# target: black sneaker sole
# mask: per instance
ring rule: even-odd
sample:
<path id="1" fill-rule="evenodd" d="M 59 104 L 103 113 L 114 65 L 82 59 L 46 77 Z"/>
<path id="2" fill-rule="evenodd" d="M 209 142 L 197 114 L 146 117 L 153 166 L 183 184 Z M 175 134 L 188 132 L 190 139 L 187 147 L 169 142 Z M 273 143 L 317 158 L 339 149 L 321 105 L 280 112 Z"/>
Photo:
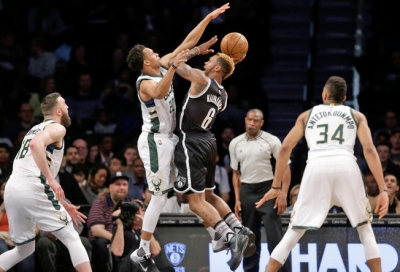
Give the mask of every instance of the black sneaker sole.
<path id="1" fill-rule="evenodd" d="M 248 243 L 248 244 L 244 251 L 243 256 L 246 258 L 251 256 L 255 253 L 256 249 L 255 242 L 255 235 L 256 234 L 252 233 L 248 235 L 249 240 Z"/>

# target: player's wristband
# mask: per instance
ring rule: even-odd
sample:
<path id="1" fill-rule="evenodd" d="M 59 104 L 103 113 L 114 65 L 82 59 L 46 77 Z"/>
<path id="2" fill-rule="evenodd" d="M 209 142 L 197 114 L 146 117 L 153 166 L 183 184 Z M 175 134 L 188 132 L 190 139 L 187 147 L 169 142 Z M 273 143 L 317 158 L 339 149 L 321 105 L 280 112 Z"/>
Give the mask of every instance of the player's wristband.
<path id="1" fill-rule="evenodd" d="M 176 70 L 177 68 L 174 64 L 172 60 L 169 62 L 169 63 L 172 68 Z"/>
<path id="2" fill-rule="evenodd" d="M 383 190 L 379 190 L 379 194 L 383 192 L 388 192 L 388 190 L 386 189 L 381 189 Z"/>

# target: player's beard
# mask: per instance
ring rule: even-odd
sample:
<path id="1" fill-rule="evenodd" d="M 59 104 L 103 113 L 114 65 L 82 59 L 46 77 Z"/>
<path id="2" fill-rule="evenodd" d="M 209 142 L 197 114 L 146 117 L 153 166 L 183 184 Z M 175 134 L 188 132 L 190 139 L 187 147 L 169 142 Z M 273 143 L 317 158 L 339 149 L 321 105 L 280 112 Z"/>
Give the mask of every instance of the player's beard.
<path id="1" fill-rule="evenodd" d="M 61 118 L 61 122 L 60 120 L 61 125 L 62 125 L 67 128 L 68 127 L 71 125 L 71 120 L 68 114 L 63 114 Z"/>

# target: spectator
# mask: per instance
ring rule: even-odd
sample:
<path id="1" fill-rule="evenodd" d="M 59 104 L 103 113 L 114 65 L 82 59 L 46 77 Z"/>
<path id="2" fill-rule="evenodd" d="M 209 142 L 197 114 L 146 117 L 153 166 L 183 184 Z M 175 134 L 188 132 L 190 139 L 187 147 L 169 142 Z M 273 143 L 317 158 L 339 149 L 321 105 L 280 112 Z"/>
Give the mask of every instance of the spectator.
<path id="1" fill-rule="evenodd" d="M 224 201 L 228 203 L 229 202 L 231 189 L 228 174 L 226 168 L 218 164 L 219 158 L 217 154 L 216 160 L 215 179 L 215 184 L 214 193 L 220 196 Z"/>
<path id="2" fill-rule="evenodd" d="M 65 164 L 63 168 L 61 170 L 65 171 L 71 174 L 73 166 L 80 162 L 80 157 L 79 152 L 76 146 L 71 145 L 65 149 L 65 154 L 64 158 Z"/>
<path id="3" fill-rule="evenodd" d="M 125 172 L 126 168 L 126 158 L 122 155 L 118 154 L 114 154 L 110 162 L 109 168 L 110 174 L 113 174 L 119 171 L 121 172 Z"/>
<path id="4" fill-rule="evenodd" d="M 38 36 L 33 38 L 31 42 L 31 48 L 30 46 L 31 56 L 28 62 L 28 70 L 27 72 L 30 77 L 31 81 L 35 90 L 39 88 L 40 80 L 47 76 L 51 76 L 54 75 L 57 61 L 57 58 L 53 52 L 47 51 L 47 41 L 43 36 Z"/>
<path id="5" fill-rule="evenodd" d="M 133 163 L 136 158 L 138 158 L 138 150 L 136 144 L 131 143 L 127 143 L 123 148 L 123 154 L 126 159 L 127 165 L 126 170 L 127 174 L 133 177 Z"/>
<path id="6" fill-rule="evenodd" d="M 78 149 L 79 157 L 79 162 L 85 164 L 87 164 L 86 163 L 88 159 L 88 147 L 87 142 L 86 140 L 82 138 L 78 138 L 73 141 L 72 144 L 74 146 Z"/>
<path id="7" fill-rule="evenodd" d="M 379 188 L 377 183 L 371 171 L 370 170 L 366 170 L 365 172 L 364 170 L 364 181 L 366 185 L 366 190 L 368 198 L 371 208 L 371 212 L 375 211 L 377 201 L 377 197 L 379 193 Z"/>
<path id="8" fill-rule="evenodd" d="M 381 131 L 376 134 L 376 138 L 374 140 L 374 145 L 377 146 L 378 144 L 385 143 L 389 144 L 390 142 L 390 134 L 388 132 L 384 131 Z"/>
<path id="9" fill-rule="evenodd" d="M 80 187 L 80 183 L 76 177 L 78 177 L 77 172 L 80 167 L 84 167 L 84 166 L 78 163 L 79 164 L 74 164 L 71 173 L 67 172 L 62 172 L 60 171 L 56 177 L 56 179 L 60 184 L 63 188 L 65 196 L 75 205 L 86 205 L 90 204 L 85 195 L 83 191 L 82 187 Z M 81 168 L 83 172 L 85 170 Z"/>
<path id="10" fill-rule="evenodd" d="M 98 137 L 99 139 L 98 144 L 99 152 L 95 160 L 100 163 L 104 164 L 107 166 L 109 166 L 111 158 L 112 158 L 114 154 L 113 150 L 114 144 L 114 139 L 113 135 L 109 134 L 103 134 Z"/>
<path id="11" fill-rule="evenodd" d="M 93 127 L 93 131 L 95 135 L 112 134 L 117 134 L 117 124 L 112 120 L 111 113 L 109 110 L 105 109 L 98 109 L 96 113 L 96 120 Z"/>
<path id="12" fill-rule="evenodd" d="M 391 161 L 391 148 L 390 144 L 386 143 L 381 143 L 376 146 L 376 149 L 382 166 L 383 174 L 390 173 L 394 174 L 397 178 L 400 178 L 400 167 L 395 164 Z"/>
<path id="13" fill-rule="evenodd" d="M 186 194 L 182 193 L 175 192 L 174 195 L 167 199 L 167 201 L 162 211 L 162 213 L 192 213 L 192 212 L 189 207 L 188 199 Z"/>
<path id="14" fill-rule="evenodd" d="M 86 186 L 87 182 L 88 172 L 89 170 L 86 165 L 87 164 L 79 163 L 73 166 L 71 174 L 72 174 L 81 189 Z"/>
<path id="15" fill-rule="evenodd" d="M 10 146 L 4 143 L 0 143 L 0 183 L 7 180 L 10 175 L 11 175 L 12 169 L 12 161 L 10 158 Z"/>
<path id="16" fill-rule="evenodd" d="M 0 184 L 0 203 L 1 201 L 0 210 L 0 254 L 4 253 L 10 249 L 14 248 L 14 245 L 11 239 L 9 232 L 9 227 L 7 214 L 5 205 L 3 201 L 4 199 L 4 191 L 7 181 Z M 20 262 L 15 266 L 18 270 L 18 272 L 35 272 L 35 261 L 34 254 L 31 254 Z"/>
<path id="17" fill-rule="evenodd" d="M 16 121 L 6 126 L 4 134 L 13 144 L 15 142 L 18 136 L 21 131 L 29 131 L 35 123 L 32 123 L 33 110 L 30 104 L 25 102 L 21 104 L 20 105 L 18 115 L 18 121 Z"/>
<path id="18" fill-rule="evenodd" d="M 109 192 L 102 198 L 95 200 L 90 210 L 87 222 L 89 229 L 88 237 L 92 244 L 92 259 L 94 267 L 94 272 L 107 272 L 107 268 L 109 256 L 109 251 L 107 245 L 109 245 L 112 239 L 113 227 L 112 214 L 116 206 L 124 201 L 132 201 L 127 195 L 128 191 L 128 184 L 129 178 L 124 172 L 117 172 L 110 177 L 109 182 Z"/>
<path id="19" fill-rule="evenodd" d="M 113 217 L 116 218 L 113 233 L 111 245 L 111 249 L 113 260 L 113 271 L 117 272 L 134 271 L 139 271 L 132 263 L 129 257 L 131 253 L 139 247 L 140 242 L 141 230 L 143 222 L 143 218 L 145 211 L 142 206 L 142 203 L 134 200 L 133 202 L 138 206 L 134 219 L 127 219 L 121 216 L 121 208 L 113 212 Z M 151 241 L 150 250 L 152 256 L 157 257 L 161 252 L 162 248 L 159 241 L 158 242 L 157 237 L 153 237 Z M 156 266 L 159 267 L 159 271 L 166 272 L 175 270 L 169 265 L 165 267 L 156 259 Z M 158 236 L 157 233 L 154 235 Z"/>
<path id="20" fill-rule="evenodd" d="M 379 134 L 379 133 L 383 132 L 387 132 L 389 135 L 394 131 L 392 130 L 400 129 L 399 123 L 399 119 L 397 114 L 396 111 L 392 110 L 387 110 L 385 116 L 385 127 L 380 128 L 375 130 L 373 134 L 373 140 L 376 141 Z"/>
<path id="21" fill-rule="evenodd" d="M 400 129 L 395 129 L 397 130 L 393 130 L 390 136 L 389 140 L 391 144 L 392 148 L 391 149 L 391 154 L 390 158 L 393 163 L 400 167 Z"/>
<path id="22" fill-rule="evenodd" d="M 388 213 L 391 213 L 400 214 L 400 203 L 397 197 L 396 198 L 396 193 L 399 189 L 398 179 L 394 175 L 387 173 L 384 177 L 385 183 L 388 191 L 389 201 L 389 209 Z"/>
<path id="23" fill-rule="evenodd" d="M 108 193 L 107 184 L 110 174 L 109 175 L 109 170 L 107 166 L 103 164 L 99 164 L 90 169 L 87 185 L 86 183 L 86 185 L 82 187 L 83 194 L 84 194 L 89 204 L 93 204 L 93 203 L 97 198 L 101 198 Z"/>
<path id="24" fill-rule="evenodd" d="M 129 186 L 128 196 L 133 199 L 141 199 L 142 201 L 142 194 L 147 184 L 146 173 L 145 174 L 144 164 L 141 158 L 139 157 L 133 161 L 133 178 L 130 183 Z"/>
<path id="25" fill-rule="evenodd" d="M 99 97 L 97 93 L 93 90 L 92 85 L 92 76 L 88 73 L 83 73 L 78 76 L 77 84 L 78 82 L 78 89 L 67 97 L 67 103 L 69 106 L 69 110 L 70 116 L 77 124 L 77 129 L 81 129 L 84 134 L 88 128 L 84 126 L 90 125 L 90 128 L 92 128 L 95 117 L 95 112 L 99 107 L 99 103 L 98 101 Z"/>
<path id="26" fill-rule="evenodd" d="M 289 204 L 290 204 L 284 212 L 284 213 L 288 213 L 290 214 L 292 212 L 293 208 L 298 196 L 300 188 L 300 184 L 295 184 L 291 189 L 289 195 Z"/>
<path id="27" fill-rule="evenodd" d="M 88 168 L 91 169 L 96 163 L 97 165 L 96 158 L 99 152 L 98 144 L 96 143 L 91 143 L 88 148 L 89 152 L 88 155 L 87 165 L 88 163 Z"/>

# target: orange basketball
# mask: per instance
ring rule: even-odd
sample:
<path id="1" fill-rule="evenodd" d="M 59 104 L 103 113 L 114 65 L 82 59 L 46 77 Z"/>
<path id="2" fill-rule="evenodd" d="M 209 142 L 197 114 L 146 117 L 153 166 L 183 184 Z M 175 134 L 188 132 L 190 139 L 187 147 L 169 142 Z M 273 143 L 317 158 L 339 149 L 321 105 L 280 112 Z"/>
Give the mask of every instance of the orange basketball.
<path id="1" fill-rule="evenodd" d="M 232 57 L 232 58 L 239 59 L 248 52 L 248 42 L 245 36 L 240 33 L 236 32 L 232 32 L 227 34 L 226 34 L 221 41 L 220 45 L 221 51 L 221 52 L 226 54 Z"/>

